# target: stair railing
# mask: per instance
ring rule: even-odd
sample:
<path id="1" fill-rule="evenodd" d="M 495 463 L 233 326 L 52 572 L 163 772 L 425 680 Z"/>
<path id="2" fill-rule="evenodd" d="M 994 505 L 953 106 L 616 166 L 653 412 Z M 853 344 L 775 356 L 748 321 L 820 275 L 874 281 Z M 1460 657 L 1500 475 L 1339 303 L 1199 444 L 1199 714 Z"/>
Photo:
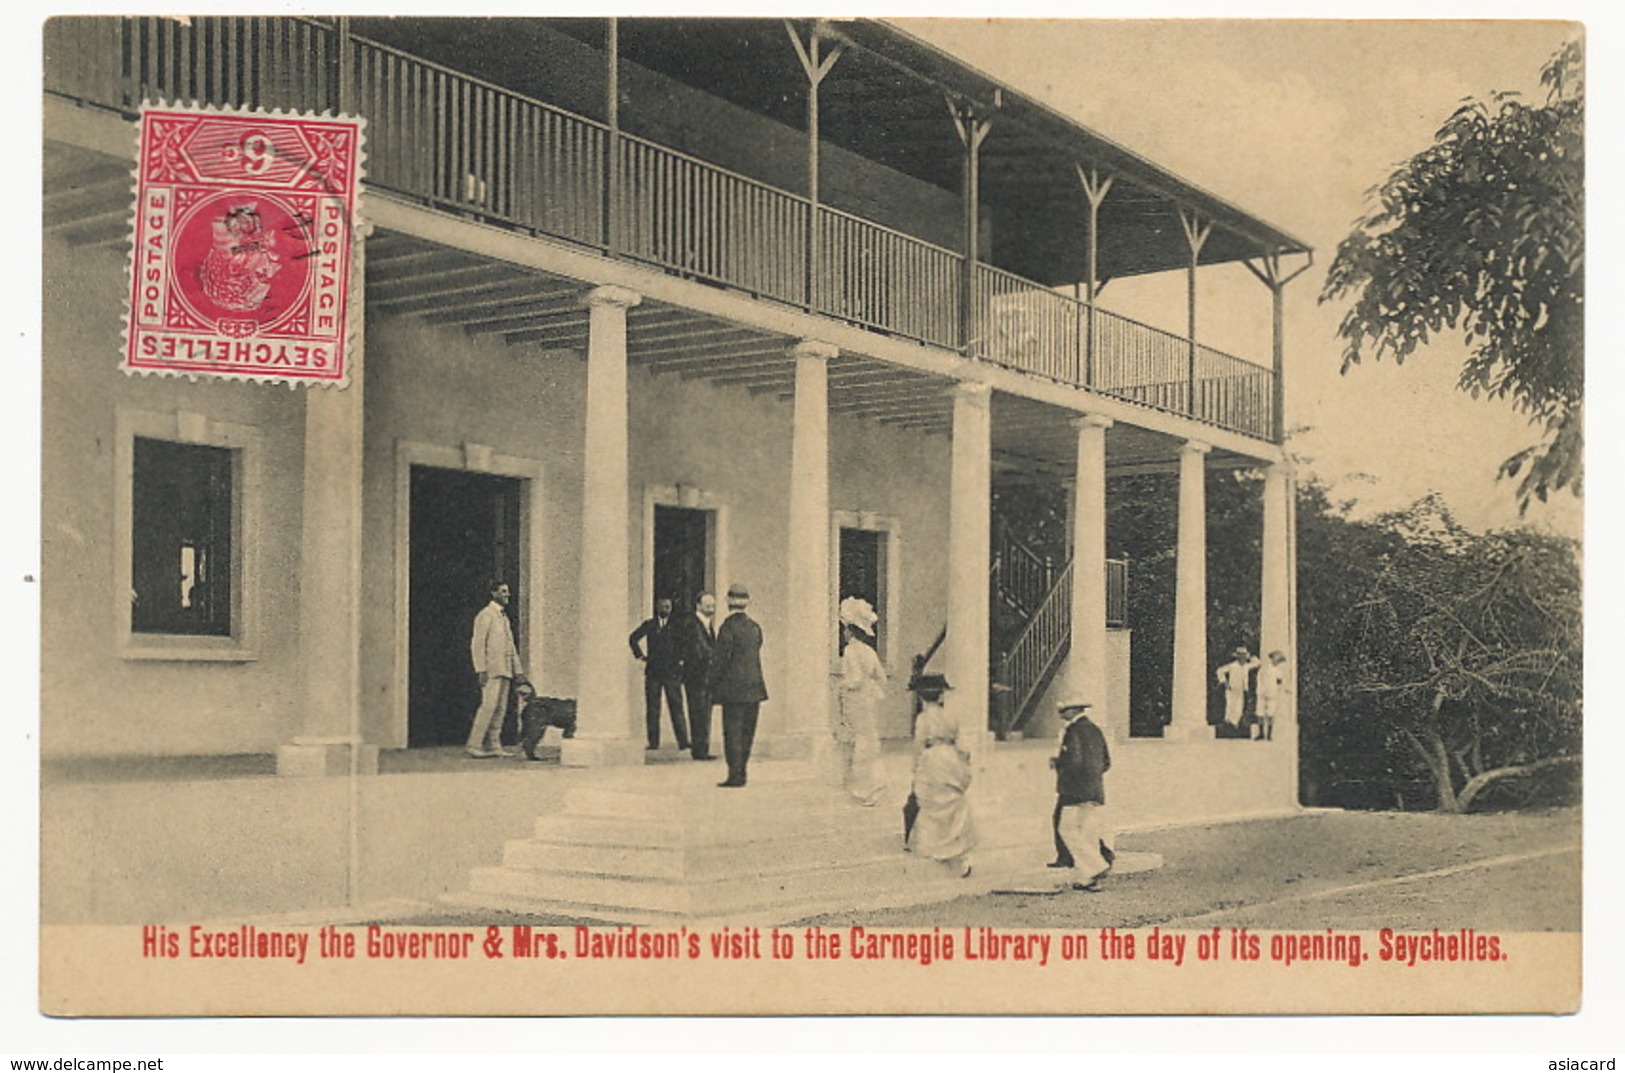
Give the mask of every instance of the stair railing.
<path id="1" fill-rule="evenodd" d="M 1008 689 L 1004 727 L 996 728 L 1001 738 L 1018 729 L 1026 720 L 1037 694 L 1049 681 L 1070 643 L 1072 582 L 1074 573 L 1069 562 L 1057 575 L 1053 584 L 1001 661 L 999 684 Z"/>
<path id="2" fill-rule="evenodd" d="M 1009 534 L 1005 527 L 999 526 L 996 533 L 993 560 L 994 587 L 999 597 L 1011 606 L 1025 619 L 1029 619 L 1054 585 L 1056 570 L 1052 560 L 1035 552 L 1023 542 Z"/>

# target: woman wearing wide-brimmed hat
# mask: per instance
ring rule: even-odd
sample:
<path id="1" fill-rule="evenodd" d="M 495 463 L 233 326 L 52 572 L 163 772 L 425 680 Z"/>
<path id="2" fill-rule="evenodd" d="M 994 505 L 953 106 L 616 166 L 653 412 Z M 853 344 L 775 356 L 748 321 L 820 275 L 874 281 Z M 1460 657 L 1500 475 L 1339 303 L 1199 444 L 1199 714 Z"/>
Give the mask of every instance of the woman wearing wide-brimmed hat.
<path id="1" fill-rule="evenodd" d="M 841 660 L 840 700 L 834 732 L 844 783 L 849 792 L 867 807 L 878 803 L 885 787 L 880 765 L 880 745 L 877 722 L 877 708 L 884 695 L 887 675 L 873 647 L 877 614 L 867 600 L 849 596 L 839 605 L 839 616 L 844 644 Z"/>
<path id="2" fill-rule="evenodd" d="M 912 801 L 918 805 L 908 848 L 914 852 L 943 862 L 954 874 L 963 877 L 971 875 L 970 853 L 977 840 L 967 795 L 972 776 L 969 754 L 958 744 L 958 722 L 942 700 L 950 685 L 942 674 L 921 675 L 915 686 L 923 704 L 916 726 L 916 740 L 922 748 L 915 762 Z"/>

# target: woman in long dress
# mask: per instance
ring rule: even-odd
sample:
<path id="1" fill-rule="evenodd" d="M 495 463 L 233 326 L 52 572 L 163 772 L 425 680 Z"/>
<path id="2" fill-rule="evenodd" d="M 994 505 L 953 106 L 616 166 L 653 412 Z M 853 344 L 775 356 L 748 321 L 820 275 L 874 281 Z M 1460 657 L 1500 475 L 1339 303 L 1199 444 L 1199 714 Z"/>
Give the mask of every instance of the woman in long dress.
<path id="1" fill-rule="evenodd" d="M 930 687 L 929 679 L 941 679 L 936 674 L 923 679 L 918 688 L 923 704 L 916 726 L 916 741 L 921 747 L 914 769 L 913 792 L 920 809 L 912 827 L 912 851 L 943 862 L 960 877 L 971 875 L 970 855 L 977 839 L 967 796 L 972 777 L 969 754 L 959 747 L 957 722 L 941 701 L 941 692 Z M 941 689 L 948 688 L 944 678 Z"/>
<path id="2" fill-rule="evenodd" d="M 840 619 L 844 646 L 841 659 L 840 703 L 834 734 L 842 764 L 843 781 L 848 791 L 865 806 L 874 806 L 886 789 L 880 768 L 880 747 L 876 710 L 883 696 L 887 675 L 871 643 L 877 615 L 867 601 L 850 596 L 840 604 Z"/>

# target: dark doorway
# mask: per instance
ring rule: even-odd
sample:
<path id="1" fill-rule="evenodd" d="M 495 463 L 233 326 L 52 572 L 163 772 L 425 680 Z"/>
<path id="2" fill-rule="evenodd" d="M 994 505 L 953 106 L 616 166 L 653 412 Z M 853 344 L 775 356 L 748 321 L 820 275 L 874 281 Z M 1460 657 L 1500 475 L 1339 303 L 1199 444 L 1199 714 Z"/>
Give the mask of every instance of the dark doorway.
<path id="1" fill-rule="evenodd" d="M 698 595 L 707 588 L 709 510 L 656 505 L 654 516 L 653 595 L 655 599 L 668 598 L 673 600 L 675 609 L 691 608 Z M 652 608 L 644 608 L 644 613 L 652 612 Z"/>
<path id="2" fill-rule="evenodd" d="M 522 482 L 518 479 L 414 465 L 410 475 L 408 746 L 416 747 L 464 743 L 480 697 L 472 669 L 469 645 L 474 617 L 489 601 L 489 586 L 494 578 L 508 582 L 513 595 L 508 610 L 522 654 L 526 643 L 521 628 L 528 596 L 520 582 L 520 511 Z"/>
<path id="3" fill-rule="evenodd" d="M 838 593 L 841 599 L 855 596 L 867 600 L 880 617 L 875 626 L 876 653 L 885 659 L 885 639 L 888 627 L 885 617 L 885 588 L 884 533 L 877 531 L 842 527 L 840 533 Z"/>

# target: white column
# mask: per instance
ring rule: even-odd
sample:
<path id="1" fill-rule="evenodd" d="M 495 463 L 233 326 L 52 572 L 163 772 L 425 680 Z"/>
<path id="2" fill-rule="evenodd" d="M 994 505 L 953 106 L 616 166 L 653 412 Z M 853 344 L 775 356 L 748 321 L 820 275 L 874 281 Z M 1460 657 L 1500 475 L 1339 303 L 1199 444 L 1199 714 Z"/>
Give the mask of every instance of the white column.
<path id="1" fill-rule="evenodd" d="M 1281 650 L 1287 657 L 1287 686 L 1294 685 L 1296 662 L 1292 626 L 1295 610 L 1292 606 L 1292 570 L 1290 506 L 1294 492 L 1293 475 L 1285 463 L 1277 463 L 1267 468 L 1263 489 L 1261 586 L 1260 657 L 1267 664 L 1270 651 Z M 1289 690 L 1281 699 L 1275 731 L 1278 738 L 1289 738 L 1288 728 L 1295 725 L 1295 693 Z"/>
<path id="2" fill-rule="evenodd" d="M 562 743 L 561 762 L 572 767 L 642 762 L 641 704 L 633 704 L 627 664 L 626 637 L 636 617 L 631 590 L 627 365 L 627 312 L 641 301 L 641 296 L 624 288 L 605 286 L 590 291 L 583 300 L 589 311 L 578 641 L 578 736 Z"/>
<path id="3" fill-rule="evenodd" d="M 786 651 L 797 654 L 787 667 L 785 697 L 801 708 L 790 713 L 792 734 L 805 735 L 815 755 L 826 752 L 830 735 L 831 671 L 830 561 L 828 361 L 838 353 L 836 346 L 804 339 L 788 350 L 796 364 L 789 502 L 790 508 L 787 572 L 790 614 Z"/>
<path id="4" fill-rule="evenodd" d="M 1181 447 L 1179 465 L 1173 687 L 1171 718 L 1163 737 L 1176 740 L 1188 737 L 1194 732 L 1205 728 L 1208 669 L 1206 626 L 1206 567 L 1205 456 L 1211 449 L 1208 444 L 1190 440 Z"/>
<path id="5" fill-rule="evenodd" d="M 955 692 L 953 700 L 960 719 L 960 741 L 979 759 L 984 756 L 988 733 L 989 659 L 989 579 L 991 548 L 991 387 L 985 384 L 964 382 L 954 389 L 948 547 L 947 636 L 945 642 L 945 672 Z"/>
<path id="6" fill-rule="evenodd" d="M 1109 665 L 1107 642 L 1106 546 L 1106 431 L 1114 422 L 1109 418 L 1091 414 L 1073 420 L 1077 435 L 1076 476 L 1072 509 L 1072 560 L 1071 643 L 1067 673 L 1069 690 L 1093 701 L 1095 722 L 1116 732 L 1110 708 Z"/>
<path id="7" fill-rule="evenodd" d="M 346 775 L 353 771 L 374 775 L 378 768 L 378 746 L 361 744 L 360 633 L 363 489 L 365 235 L 359 233 L 353 241 L 348 313 L 348 385 L 306 387 L 299 611 L 300 662 L 304 682 L 302 732 L 277 750 L 277 771 L 281 776 Z"/>

